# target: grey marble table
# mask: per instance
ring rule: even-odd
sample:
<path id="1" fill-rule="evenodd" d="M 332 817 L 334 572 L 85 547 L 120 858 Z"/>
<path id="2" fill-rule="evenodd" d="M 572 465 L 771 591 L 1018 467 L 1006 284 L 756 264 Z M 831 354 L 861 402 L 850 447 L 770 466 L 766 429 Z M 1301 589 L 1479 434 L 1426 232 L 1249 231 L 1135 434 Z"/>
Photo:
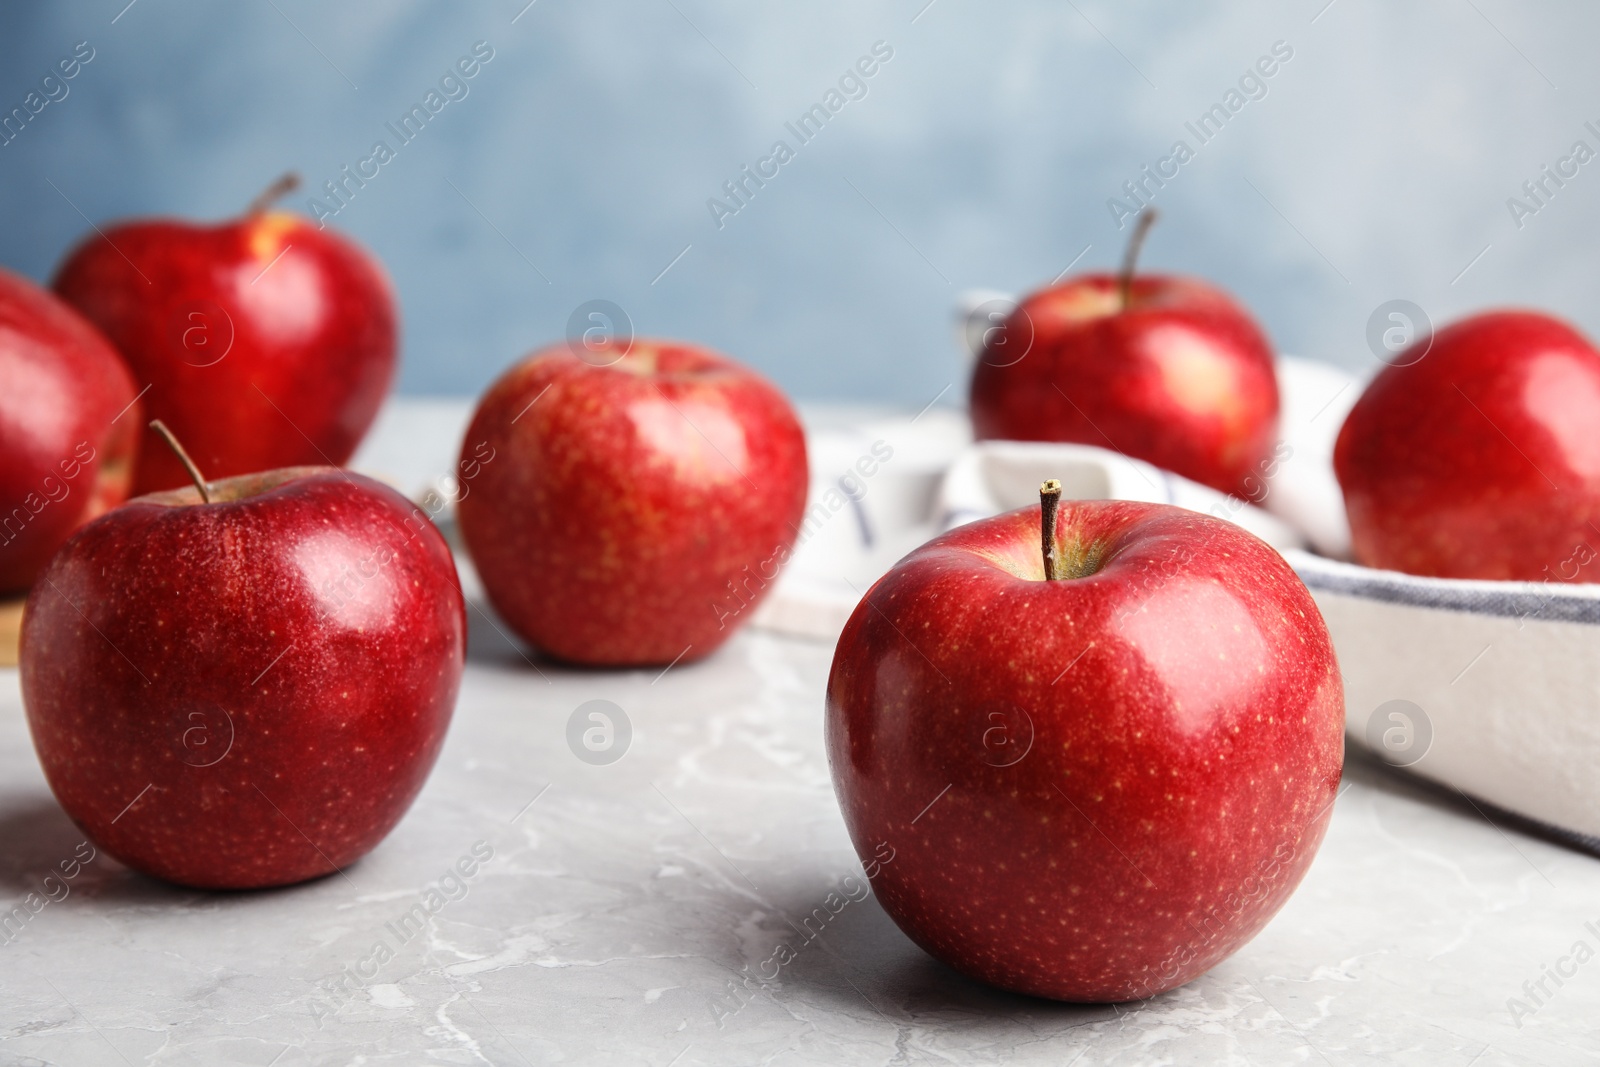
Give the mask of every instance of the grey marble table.
<path id="1" fill-rule="evenodd" d="M 871 897 L 849 901 L 811 942 L 791 926 L 860 872 L 833 796 L 822 743 L 822 703 L 830 646 L 748 631 L 710 660 L 661 672 L 584 672 L 528 661 L 474 610 L 469 663 L 455 721 L 437 768 L 411 812 L 381 847 L 342 874 L 281 891 L 211 894 L 164 886 L 97 856 L 12 934 L 0 936 L 0 1063 L 81 1065 L 698 1064 L 1412 1064 L 1475 1066 L 1593 1063 L 1600 1049 L 1600 861 L 1490 820 L 1463 801 L 1425 789 L 1380 766 L 1352 761 L 1324 847 L 1291 903 L 1249 946 L 1191 985 L 1138 1005 L 1070 1007 L 978 987 L 933 961 L 902 936 Z M 0 908 L 12 909 L 79 850 L 82 837 L 51 799 L 29 742 L 15 670 L 0 671 Z M 604 766 L 580 760 L 566 738 L 573 711 L 589 700 L 612 701 L 632 724 L 625 755 Z M 748 990 L 739 984 L 782 944 L 798 955 L 776 981 Z"/>

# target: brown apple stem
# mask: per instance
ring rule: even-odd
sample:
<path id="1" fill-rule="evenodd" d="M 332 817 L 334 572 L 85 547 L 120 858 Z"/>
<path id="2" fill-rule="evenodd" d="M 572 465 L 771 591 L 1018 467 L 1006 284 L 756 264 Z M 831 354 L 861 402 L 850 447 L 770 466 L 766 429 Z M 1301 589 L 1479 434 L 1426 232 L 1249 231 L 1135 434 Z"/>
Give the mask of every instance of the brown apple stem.
<path id="1" fill-rule="evenodd" d="M 245 211 L 248 217 L 262 214 L 278 200 L 292 192 L 300 186 L 301 179 L 297 172 L 290 171 L 279 177 L 251 202 Z"/>
<path id="2" fill-rule="evenodd" d="M 1057 521 L 1057 512 L 1062 490 L 1060 480 L 1051 479 L 1042 483 L 1040 489 L 1041 517 L 1041 544 L 1046 581 L 1058 580 L 1059 576 L 1059 564 L 1056 533 Z"/>
<path id="3" fill-rule="evenodd" d="M 1126 307 L 1130 301 L 1134 272 L 1141 249 L 1149 230 L 1159 215 L 1153 206 L 1147 206 L 1140 211 L 1137 217 L 1134 231 L 1131 235 L 1125 250 L 1124 258 L 1118 278 L 1119 292 L 1122 307 Z"/>
<path id="4" fill-rule="evenodd" d="M 204 503 L 211 503 L 211 498 L 208 485 L 196 465 L 170 429 L 160 419 L 150 421 L 149 426 L 159 434 L 183 464 L 197 488 Z"/>

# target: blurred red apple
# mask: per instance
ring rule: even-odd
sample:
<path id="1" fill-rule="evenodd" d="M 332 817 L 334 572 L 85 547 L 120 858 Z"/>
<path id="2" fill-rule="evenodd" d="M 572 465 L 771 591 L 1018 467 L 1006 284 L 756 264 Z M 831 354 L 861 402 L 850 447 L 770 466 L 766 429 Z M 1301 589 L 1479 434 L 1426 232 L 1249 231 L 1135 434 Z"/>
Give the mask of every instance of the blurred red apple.
<path id="1" fill-rule="evenodd" d="M 839 639 L 827 690 L 826 733 L 830 766 L 850 836 L 862 861 L 877 863 L 873 886 L 883 907 L 906 934 L 938 959 L 972 977 L 1017 992 L 1069 1001 L 1110 1002 L 1147 997 L 1187 982 L 1239 949 L 1278 911 L 1306 872 L 1327 826 L 1342 767 L 1343 696 L 1327 628 L 1305 587 L 1276 551 L 1231 523 L 1165 505 L 1103 501 L 1062 503 L 1059 529 L 1043 539 L 1058 553 L 1057 579 L 1045 579 L 1039 507 L 961 526 L 907 555 L 864 596 Z"/>
<path id="2" fill-rule="evenodd" d="M 764 595 L 798 536 L 808 483 L 804 434 L 789 402 L 771 383 L 731 360 L 690 344 L 636 340 L 590 345 L 581 360 L 564 345 L 540 350 L 502 376 L 481 401 L 461 448 L 464 496 L 459 503 L 459 527 L 493 606 L 530 644 L 568 661 L 592 664 L 649 664 L 704 657 L 722 644 Z"/>
<path id="3" fill-rule="evenodd" d="M 1194 278 L 1132 273 L 1138 247 L 1154 215 L 1149 207 L 1142 212 L 1121 274 L 1085 274 L 1031 294 L 998 326 L 990 330 L 971 382 L 970 407 L 976 438 L 1074 442 L 1098 446 L 1138 458 L 1227 493 L 1248 497 L 1276 443 L 1279 397 L 1270 343 L 1249 314 L 1222 290 Z"/>
<path id="4" fill-rule="evenodd" d="M 1335 445 L 1335 468 L 1344 493 L 1356 559 L 1370 566 L 1430 576 L 1485 579 L 1593 581 L 1600 542 L 1600 352 L 1570 325 L 1538 312 L 1507 310 L 1477 314 L 1413 342 L 1424 355 L 1414 360 L 1403 352 L 1370 383 L 1348 415 Z"/>
<path id="5" fill-rule="evenodd" d="M 79 245 L 60 267 L 54 289 L 102 330 L 126 359 L 140 387 L 149 385 L 144 411 L 170 425 L 209 476 L 217 478 L 295 465 L 345 463 L 369 427 L 394 378 L 398 324 L 393 293 L 380 265 L 354 242 L 292 213 L 268 210 L 271 199 L 294 186 L 289 178 L 270 189 L 242 217 L 211 226 L 170 219 L 136 220 L 108 226 Z M 187 475 L 164 445 L 146 433 L 134 486 L 141 493 L 183 485 Z"/>
<path id="6" fill-rule="evenodd" d="M 398 822 L 422 786 L 444 740 L 464 664 L 465 612 L 450 551 L 423 512 L 375 481 L 324 467 L 280 470 L 211 482 L 209 504 L 194 487 L 140 497 L 81 529 L 54 558 L 28 601 L 22 633 L 21 682 L 29 724 L 46 778 L 62 806 L 98 847 L 135 869 L 166 880 L 202 888 L 249 888 L 293 883 L 342 869 L 373 848 Z"/>
<path id="7" fill-rule="evenodd" d="M 0 596 L 26 590 L 44 565 L 76 527 L 127 499 L 141 417 L 131 376 L 113 349 L 82 317 L 49 292 L 10 272 L 0 270 L 0 415 Z"/>

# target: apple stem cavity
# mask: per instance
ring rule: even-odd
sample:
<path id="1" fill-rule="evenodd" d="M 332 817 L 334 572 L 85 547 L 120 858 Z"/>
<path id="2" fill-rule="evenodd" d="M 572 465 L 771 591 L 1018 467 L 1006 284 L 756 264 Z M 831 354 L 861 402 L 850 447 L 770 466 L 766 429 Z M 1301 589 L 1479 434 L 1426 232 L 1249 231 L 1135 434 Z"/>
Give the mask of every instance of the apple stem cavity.
<path id="1" fill-rule="evenodd" d="M 1130 236 L 1126 247 L 1123 261 L 1118 277 L 1118 283 L 1121 306 L 1125 309 L 1129 304 L 1135 268 L 1143 244 L 1150 229 L 1157 220 L 1158 214 L 1154 206 L 1142 208 L 1137 217 L 1134 230 Z"/>
<path id="2" fill-rule="evenodd" d="M 170 429 L 158 418 L 149 423 L 150 428 L 156 431 L 165 441 L 186 469 L 198 490 L 203 502 L 210 504 L 211 497 L 208 485 L 197 466 Z"/>
<path id="3" fill-rule="evenodd" d="M 267 211 L 275 202 L 292 192 L 300 186 L 301 179 L 298 173 L 291 171 L 283 174 L 251 201 L 246 210 L 246 216 L 257 216 Z"/>
<path id="4" fill-rule="evenodd" d="M 1062 490 L 1060 480 L 1050 479 L 1041 484 L 1040 491 L 1041 517 L 1041 543 L 1045 577 L 1048 582 L 1060 579 L 1056 532 L 1058 507 Z"/>

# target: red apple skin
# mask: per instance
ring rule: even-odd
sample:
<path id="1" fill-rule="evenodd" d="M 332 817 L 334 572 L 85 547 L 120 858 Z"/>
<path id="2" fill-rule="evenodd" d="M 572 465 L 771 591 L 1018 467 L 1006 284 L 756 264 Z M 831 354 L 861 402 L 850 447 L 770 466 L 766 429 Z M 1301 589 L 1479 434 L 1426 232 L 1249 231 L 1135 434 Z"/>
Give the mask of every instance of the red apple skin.
<path id="1" fill-rule="evenodd" d="M 1248 497 L 1248 477 L 1259 477 L 1276 441 L 1280 402 L 1270 342 L 1248 313 L 1225 292 L 1198 279 L 1161 275 L 1135 276 L 1125 309 L 1113 274 L 1087 274 L 1029 295 L 990 338 L 975 367 L 971 385 L 970 406 L 976 438 L 1075 442 L 1113 449 L 1227 493 Z"/>
<path id="2" fill-rule="evenodd" d="M 398 326 L 394 296 L 380 265 L 353 242 L 292 213 L 272 211 L 208 226 L 166 219 L 126 221 L 88 238 L 61 264 L 52 287 L 103 331 L 124 357 L 144 394 L 145 413 L 169 425 L 208 477 L 219 478 L 290 466 L 346 463 L 372 422 L 395 374 Z M 145 433 L 134 488 L 140 494 L 189 484 L 182 466 L 157 436 Z"/>
<path id="3" fill-rule="evenodd" d="M 537 352 L 499 378 L 481 402 L 463 441 L 463 493 L 458 512 L 461 531 L 493 606 L 525 641 L 563 660 L 596 665 L 663 664 L 708 656 L 750 617 L 788 556 L 801 527 L 809 476 L 803 433 L 795 411 L 777 388 L 752 371 L 705 348 L 677 342 L 636 340 L 596 350 L 582 361 L 561 344 Z"/>
<path id="4" fill-rule="evenodd" d="M 397 493 L 369 479 L 328 468 L 297 468 L 213 482 L 214 503 L 202 504 L 194 488 L 140 497 L 81 529 L 53 560 L 26 605 L 21 644 L 22 691 L 32 736 L 49 784 L 64 809 L 99 848 L 142 873 L 193 887 L 238 889 L 290 884 L 342 869 L 376 846 L 404 815 L 435 761 L 452 713 L 464 661 L 465 609 L 449 548 L 425 516 Z"/>
<path id="5" fill-rule="evenodd" d="M 51 556 L 78 526 L 122 502 L 128 497 L 141 417 L 131 376 L 108 342 L 79 314 L 44 289 L 8 271 L 0 270 L 0 423 L 0 597 L 25 591 Z"/>
<path id="6" fill-rule="evenodd" d="M 1405 353 L 1373 379 L 1346 418 L 1336 444 L 1334 463 L 1346 502 L 1355 558 L 1369 566 L 1428 576 L 1501 580 L 1597 581 L 1592 561 L 1600 544 L 1600 353 L 1574 328 L 1551 316 L 1522 309 L 1476 314 L 1437 331 L 1420 359 L 1409 364 Z"/>
<path id="7" fill-rule="evenodd" d="M 1058 543 L 1098 568 L 1087 576 L 1043 582 L 1038 506 L 960 527 L 911 552 L 867 593 L 840 637 L 827 689 L 826 733 L 830 765 L 850 836 L 886 912 L 924 950 L 966 975 L 1008 990 L 1067 1001 L 1114 1002 L 1147 997 L 1188 982 L 1245 944 L 1278 911 L 1306 871 L 1326 829 L 1342 768 L 1343 695 L 1334 652 L 1321 616 L 1303 585 L 1275 551 L 1230 523 L 1163 505 L 1117 502 L 1062 503 Z"/>

